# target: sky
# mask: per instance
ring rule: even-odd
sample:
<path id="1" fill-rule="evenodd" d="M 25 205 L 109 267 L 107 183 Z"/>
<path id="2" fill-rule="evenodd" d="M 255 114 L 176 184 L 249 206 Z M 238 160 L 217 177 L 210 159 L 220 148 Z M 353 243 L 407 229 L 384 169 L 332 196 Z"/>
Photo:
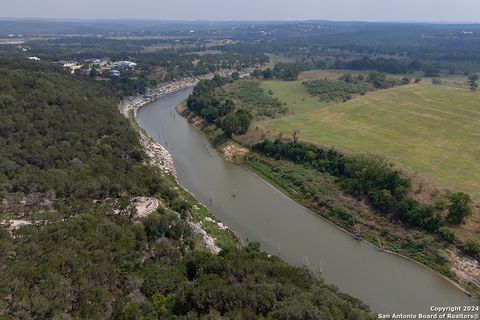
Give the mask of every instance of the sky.
<path id="1" fill-rule="evenodd" d="M 317 19 L 321 20 L 392 21 L 460 22 L 480 22 L 480 0 L 0 0 L 0 17 L 36 17 L 47 18 L 114 19 L 126 18 L 133 19 L 173 20 L 303 20 Z"/>

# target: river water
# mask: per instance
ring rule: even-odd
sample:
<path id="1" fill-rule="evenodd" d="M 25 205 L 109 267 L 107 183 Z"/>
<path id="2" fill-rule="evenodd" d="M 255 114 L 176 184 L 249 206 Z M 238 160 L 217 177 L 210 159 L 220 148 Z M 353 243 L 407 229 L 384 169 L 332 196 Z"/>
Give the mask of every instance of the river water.
<path id="1" fill-rule="evenodd" d="M 328 222 L 288 198 L 248 170 L 227 161 L 220 157 L 212 147 L 206 137 L 175 112 L 174 108 L 192 92 L 190 88 L 166 96 L 142 108 L 138 113 L 138 123 L 152 137 L 167 148 L 173 156 L 175 166 L 180 183 L 213 212 L 217 218 L 245 239 L 260 242 L 263 250 L 279 256 L 291 264 L 300 265 L 306 260 L 313 271 L 323 270 L 322 277 L 329 283 L 336 285 L 340 290 L 360 299 L 370 305 L 373 311 L 381 313 L 428 313 L 431 306 L 471 305 L 478 304 L 451 283 L 428 268 L 403 258 L 379 251 L 366 243 L 357 241 Z"/>

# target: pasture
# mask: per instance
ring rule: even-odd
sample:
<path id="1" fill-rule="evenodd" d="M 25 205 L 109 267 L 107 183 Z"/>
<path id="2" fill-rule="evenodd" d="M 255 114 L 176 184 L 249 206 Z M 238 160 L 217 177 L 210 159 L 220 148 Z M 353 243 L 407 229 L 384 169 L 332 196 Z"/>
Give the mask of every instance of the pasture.
<path id="1" fill-rule="evenodd" d="M 285 104 L 293 114 L 279 119 L 267 120 L 260 123 L 265 129 L 290 135 L 294 130 L 299 130 L 300 139 L 320 144 L 333 146 L 347 151 L 383 154 L 389 159 L 411 172 L 417 173 L 438 182 L 447 189 L 467 191 L 478 199 L 480 195 L 480 95 L 451 85 L 434 86 L 429 79 L 424 79 L 423 83 L 397 87 L 392 89 L 375 91 L 342 103 L 325 103 L 309 95 L 303 85 L 301 80 L 291 82 L 279 81 L 268 81 L 261 83 L 265 89 L 270 91 Z M 460 83 L 461 79 L 450 79 L 444 84 Z M 312 74 L 305 74 L 302 79 L 312 78 Z"/>

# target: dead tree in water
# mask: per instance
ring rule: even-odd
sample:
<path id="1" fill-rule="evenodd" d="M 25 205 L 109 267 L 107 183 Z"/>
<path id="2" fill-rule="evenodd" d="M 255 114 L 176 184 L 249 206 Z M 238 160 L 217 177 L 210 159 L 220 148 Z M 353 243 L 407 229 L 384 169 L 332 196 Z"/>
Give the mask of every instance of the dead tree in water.
<path id="1" fill-rule="evenodd" d="M 384 249 L 385 249 L 383 244 L 378 236 L 377 235 L 377 240 L 379 244 L 378 246 L 378 250 L 380 251 L 384 251 Z"/>
<path id="2" fill-rule="evenodd" d="M 317 269 L 317 272 L 318 276 L 321 276 L 323 273 L 325 269 L 324 266 L 323 262 L 320 262 L 320 264 Z"/>
<path id="3" fill-rule="evenodd" d="M 353 232 L 353 237 L 357 240 L 361 240 L 362 238 L 359 224 L 357 224 L 355 217 L 353 220 L 353 228 L 352 226 Z"/>
<path id="4" fill-rule="evenodd" d="M 303 258 L 303 262 L 302 264 L 305 269 L 309 269 L 308 268 L 310 264 L 309 258 L 310 257 L 306 256 Z"/>
<path id="5" fill-rule="evenodd" d="M 319 266 L 316 267 L 314 273 L 318 275 L 320 277 L 324 271 L 325 270 L 324 267 L 323 262 L 320 262 Z M 302 265 L 305 269 L 309 269 L 310 265 L 310 261 L 308 256 L 306 256 L 303 258 Z"/>

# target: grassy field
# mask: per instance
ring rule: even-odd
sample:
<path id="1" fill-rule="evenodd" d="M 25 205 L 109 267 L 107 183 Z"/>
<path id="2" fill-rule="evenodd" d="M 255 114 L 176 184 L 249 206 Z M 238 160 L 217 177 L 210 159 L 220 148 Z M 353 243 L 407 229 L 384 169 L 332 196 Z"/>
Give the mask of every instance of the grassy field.
<path id="1" fill-rule="evenodd" d="M 336 80 L 342 75 L 348 73 L 355 75 L 361 74 L 365 75 L 369 73 L 364 71 L 346 70 L 314 70 L 306 71 L 300 74 L 299 79 L 300 82 L 304 81 L 320 79 Z M 466 82 L 466 77 L 458 75 L 448 75 L 444 74 L 439 78 L 442 85 L 446 85 L 452 87 L 468 89 Z M 404 77 L 404 75 L 395 75 L 389 74 L 388 77 L 400 79 Z M 422 79 L 422 83 L 431 83 L 431 78 L 426 77 Z M 410 78 L 414 78 L 419 75 L 410 75 Z"/>
<path id="2" fill-rule="evenodd" d="M 432 86 L 426 78 L 422 83 L 373 92 L 344 103 L 330 104 L 319 102 L 317 98 L 311 97 L 302 85 L 302 80 L 292 82 L 270 81 L 263 83 L 264 88 L 273 92 L 294 114 L 280 119 L 260 123 L 265 129 L 290 134 L 294 130 L 300 130 L 299 138 L 317 143 L 330 145 L 354 152 L 370 152 L 383 154 L 406 169 L 439 182 L 445 187 L 452 190 L 464 190 L 479 199 L 480 194 L 480 94 L 446 85 Z M 446 79 L 445 84 L 455 83 L 460 84 L 461 78 Z"/>
<path id="3" fill-rule="evenodd" d="M 302 83 L 302 81 L 285 81 L 276 80 L 272 81 L 268 81 L 262 82 L 262 87 L 268 91 L 273 92 L 273 96 L 277 98 L 288 107 L 289 111 L 296 114 L 308 112 L 328 106 L 329 103 L 319 101 L 319 99 L 310 95 Z"/>

